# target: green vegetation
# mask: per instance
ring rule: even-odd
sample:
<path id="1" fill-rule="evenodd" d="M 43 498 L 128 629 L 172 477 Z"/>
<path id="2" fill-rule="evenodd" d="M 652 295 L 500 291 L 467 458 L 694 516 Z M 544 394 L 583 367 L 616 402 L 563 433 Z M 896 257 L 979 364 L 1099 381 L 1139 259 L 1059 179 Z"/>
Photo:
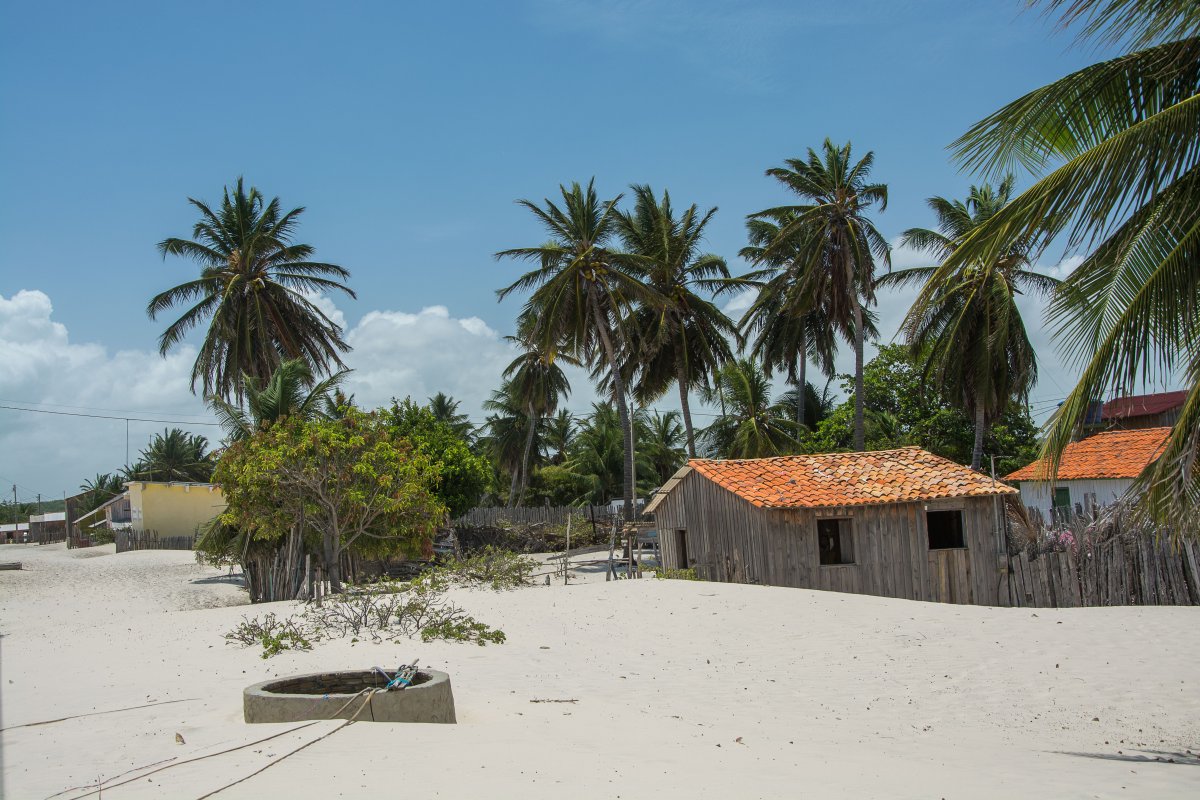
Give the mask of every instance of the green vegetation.
<path id="1" fill-rule="evenodd" d="M 396 432 L 387 415 L 349 409 L 342 419 L 307 421 L 297 417 L 288 418 L 228 447 L 220 459 L 214 478 L 224 488 L 228 506 L 219 523 L 255 541 L 283 543 L 290 535 L 312 542 L 320 552 L 333 592 L 341 591 L 341 552 L 348 548 L 372 557 L 396 554 L 429 556 L 435 527 L 445 518 L 445 507 L 432 490 L 437 473 L 429 457 Z"/>
<path id="2" fill-rule="evenodd" d="M 889 188 L 871 178 L 875 159 L 830 140 L 765 172 L 796 198 L 748 216 L 745 275 L 733 276 L 725 259 L 706 250 L 704 236 L 718 210 L 672 204 L 671 195 L 637 183 L 625 208 L 620 195 L 601 201 L 593 183 L 560 185 L 554 200 L 518 202 L 544 230 L 545 242 L 495 253 L 531 266 L 497 294 L 520 297 L 514 354 L 476 429 L 454 399 L 438 392 L 424 407 L 407 398 L 380 412 L 362 412 L 339 389 L 343 334 L 303 293 L 348 290 L 342 267 L 311 261 L 312 247 L 292 243 L 298 215 L 237 182 L 216 211 L 193 199 L 202 216 L 190 240 L 166 239 L 159 250 L 199 261 L 202 275 L 151 300 L 151 317 L 181 302 L 194 304 L 159 340 L 165 354 L 193 327 L 208 325 L 193 375 L 224 420 L 229 444 L 217 469 L 231 508 L 204 541 L 206 557 L 218 559 L 316 554 L 336 578 L 338 553 L 426 553 L 434 526 L 476 504 L 598 504 L 648 495 L 690 456 L 743 457 L 915 446 L 1002 475 L 1036 457 L 1039 442 L 1026 405 L 1037 378 L 1036 357 L 1016 302 L 1019 293 L 1046 294 L 1059 339 L 1083 367 L 1083 376 L 1049 426 L 1045 452 L 1056 458 L 1093 402 L 1113 390 L 1132 392 L 1153 381 L 1181 380 L 1189 394 L 1164 455 L 1143 479 L 1149 509 L 1161 520 L 1200 517 L 1200 147 L 1200 15 L 1180 0 L 1043 0 L 1042 5 L 1087 37 L 1128 47 L 1128 52 L 1033 91 L 979 122 L 953 145 L 958 162 L 979 175 L 963 199 L 929 198 L 932 227 L 907 230 L 903 243 L 928 255 L 929 264 L 888 274 L 891 253 L 873 218 L 886 209 Z M 213 463 L 204 439 L 177 430 L 155 437 L 126 476 L 204 480 Z M 920 288 L 894 344 L 865 364 L 864 341 L 893 333 L 877 330 L 875 290 L 896 285 Z M 601 401 L 581 416 L 560 408 L 570 389 L 563 365 L 587 368 Z M 1084 256 L 1082 264 L 1061 283 L 1032 269 L 1052 241 Z M 843 378 L 844 401 L 808 381 L 810 364 L 831 383 L 838 346 L 845 341 L 855 352 L 855 372 Z M 714 299 L 738 291 L 756 294 L 736 325 Z M 1037 174 L 1034 184 L 1019 194 L 1010 171 L 1019 164 Z M 675 387 L 681 411 L 650 408 Z"/>
<path id="3" fill-rule="evenodd" d="M 303 207 L 284 212 L 277 197 L 268 202 L 257 188 L 246 189 L 240 177 L 232 188 L 226 187 L 221 205 L 215 210 L 201 200 L 188 200 L 202 215 L 193 228 L 192 239 L 168 238 L 157 245 L 162 256 L 182 256 L 200 264 L 200 275 L 155 296 L 146 308 L 151 320 L 178 304 L 191 306 L 159 338 L 159 348 L 164 355 L 181 343 L 188 332 L 207 321 L 208 328 L 192 371 L 192 388 L 201 383 L 204 396 L 243 398 L 242 374 L 265 383 L 284 359 L 303 359 L 316 373 L 327 374 L 335 367 L 344 367 L 340 355 L 349 349 L 340 327 L 311 301 L 309 293 L 340 292 L 355 297 L 344 283 L 350 273 L 340 266 L 310 260 L 315 248 L 292 241 Z"/>

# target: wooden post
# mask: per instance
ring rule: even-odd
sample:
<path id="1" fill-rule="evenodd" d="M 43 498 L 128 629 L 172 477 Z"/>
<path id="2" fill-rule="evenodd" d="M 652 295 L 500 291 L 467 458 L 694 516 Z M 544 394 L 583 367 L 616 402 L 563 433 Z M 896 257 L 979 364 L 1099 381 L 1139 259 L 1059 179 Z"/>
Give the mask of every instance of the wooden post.
<path id="1" fill-rule="evenodd" d="M 567 520 L 566 537 L 566 545 L 564 554 L 563 573 L 563 586 L 567 585 L 569 578 L 569 563 L 572 515 L 568 514 Z"/>

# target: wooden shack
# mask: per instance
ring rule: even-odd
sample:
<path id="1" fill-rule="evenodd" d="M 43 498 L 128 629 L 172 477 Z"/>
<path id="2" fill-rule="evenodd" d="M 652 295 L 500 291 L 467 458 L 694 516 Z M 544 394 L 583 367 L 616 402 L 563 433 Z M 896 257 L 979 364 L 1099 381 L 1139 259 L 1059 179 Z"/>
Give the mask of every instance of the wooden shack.
<path id="1" fill-rule="evenodd" d="M 654 516 L 667 568 L 694 568 L 701 579 L 849 592 L 919 600 L 994 605 L 1007 604 L 1007 583 L 1002 580 L 1007 562 L 1003 538 L 1002 499 L 1016 490 L 970 469 L 915 447 L 886 451 L 805 455 L 746 460 L 691 460 L 667 482 L 646 507 Z"/>

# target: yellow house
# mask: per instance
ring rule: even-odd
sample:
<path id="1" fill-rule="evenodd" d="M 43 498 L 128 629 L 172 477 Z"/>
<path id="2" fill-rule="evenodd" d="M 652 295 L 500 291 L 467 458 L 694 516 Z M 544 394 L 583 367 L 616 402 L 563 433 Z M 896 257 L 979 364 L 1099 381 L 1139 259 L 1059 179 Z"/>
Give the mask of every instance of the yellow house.
<path id="1" fill-rule="evenodd" d="M 177 482 L 130 482 L 126 484 L 130 502 L 132 529 L 139 531 L 153 531 L 164 537 L 171 536 L 191 536 L 197 533 L 197 528 L 224 511 L 226 504 L 221 489 L 214 484 Z"/>

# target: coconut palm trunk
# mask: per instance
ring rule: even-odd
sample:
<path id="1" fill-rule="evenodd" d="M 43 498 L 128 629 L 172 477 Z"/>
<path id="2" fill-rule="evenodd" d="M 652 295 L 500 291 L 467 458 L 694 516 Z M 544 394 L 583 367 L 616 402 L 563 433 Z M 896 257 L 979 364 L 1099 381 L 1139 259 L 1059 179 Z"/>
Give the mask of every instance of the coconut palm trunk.
<path id="1" fill-rule="evenodd" d="M 678 373 L 677 380 L 679 388 L 682 416 L 685 428 L 688 454 L 690 458 L 696 458 L 695 439 L 690 409 L 685 366 L 681 361 L 678 366 Z"/>
<path id="2" fill-rule="evenodd" d="M 977 398 L 975 410 L 975 419 L 974 444 L 972 455 L 971 467 L 976 470 L 980 470 L 982 459 L 984 439 L 987 426 L 984 406 Z"/>
<path id="3" fill-rule="evenodd" d="M 806 394 L 807 382 L 806 378 L 807 364 L 807 343 L 805 337 L 801 334 L 799 352 L 797 360 L 797 404 L 796 413 L 797 431 L 806 426 Z"/>
<path id="4" fill-rule="evenodd" d="M 624 457 L 623 473 L 624 513 L 626 520 L 633 520 L 634 447 L 631 420 L 627 401 L 625 384 L 621 372 L 617 354 L 613 344 L 608 319 L 601 309 L 594 285 L 589 292 L 589 300 L 597 330 L 610 370 L 612 392 L 617 403 L 623 437 Z"/>
<path id="5" fill-rule="evenodd" d="M 523 501 L 530 480 L 528 480 L 533 444 L 539 419 L 534 405 L 531 401 L 528 407 L 528 426 L 520 473 L 520 482 L 515 504 L 520 505 Z"/>

